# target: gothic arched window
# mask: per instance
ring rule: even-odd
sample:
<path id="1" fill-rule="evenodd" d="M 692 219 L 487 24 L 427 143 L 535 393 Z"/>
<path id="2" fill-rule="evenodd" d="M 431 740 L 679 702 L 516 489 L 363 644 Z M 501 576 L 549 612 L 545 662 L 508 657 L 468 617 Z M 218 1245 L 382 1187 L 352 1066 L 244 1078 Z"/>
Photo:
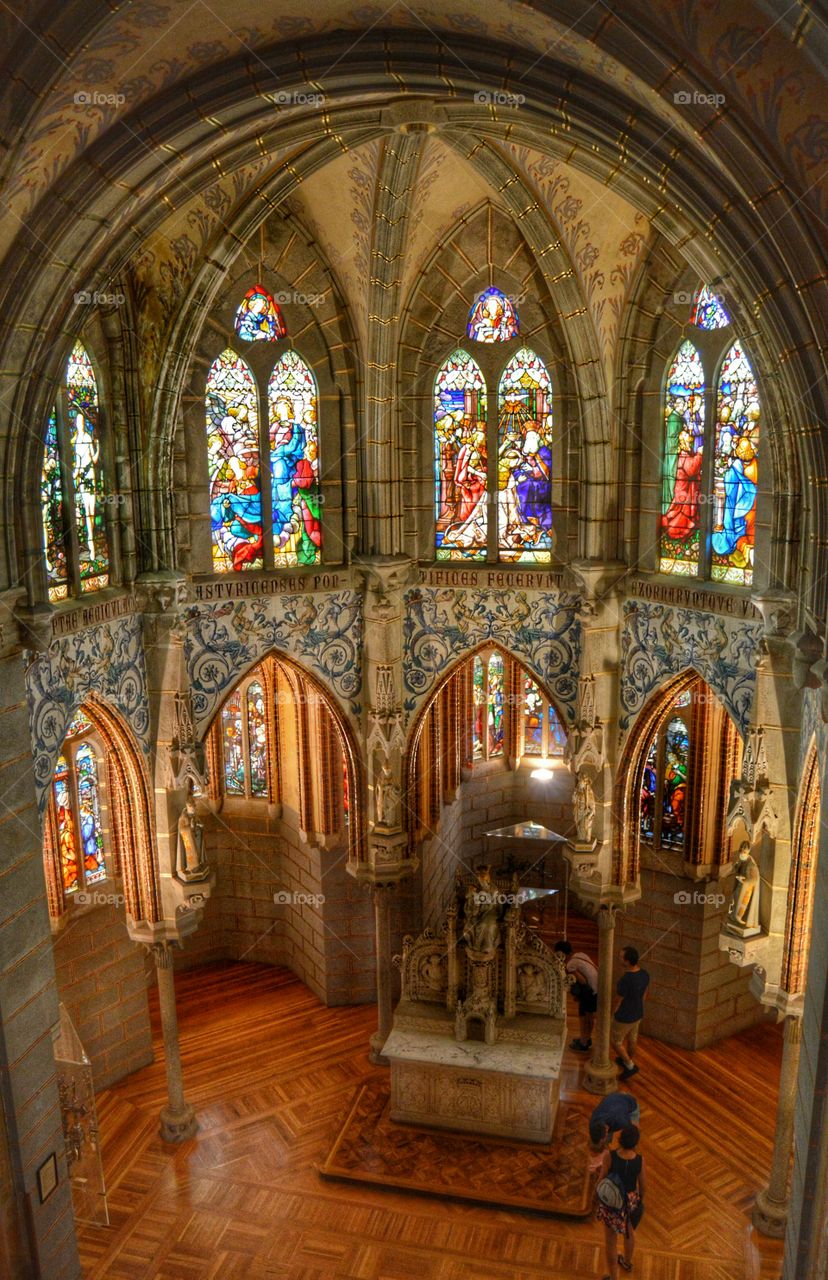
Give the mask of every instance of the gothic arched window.
<path id="1" fill-rule="evenodd" d="M 711 330 L 727 327 L 730 323 L 730 317 L 720 298 L 706 284 L 702 284 L 696 294 L 691 315 L 691 323 L 702 329 Z"/>
<path id="2" fill-rule="evenodd" d="M 504 659 L 498 651 L 487 654 L 478 655 L 473 659 L 472 680 L 472 728 L 473 756 L 475 760 L 486 760 L 498 758 L 504 754 L 505 708 L 506 695 Z"/>
<path id="3" fill-rule="evenodd" d="M 691 694 L 687 692 L 678 696 L 674 701 L 672 712 L 654 736 L 645 761 L 641 785 L 640 806 L 640 829 L 642 839 L 656 847 L 680 848 L 684 847 L 688 794 L 690 740 L 686 708 L 690 705 Z"/>
<path id="4" fill-rule="evenodd" d="M 504 562 L 541 563 L 551 560 L 552 538 L 552 426 L 551 380 L 543 361 L 527 347 L 522 347 L 507 364 L 500 378 L 498 401 L 498 558 Z"/>
<path id="5" fill-rule="evenodd" d="M 566 737 L 562 724 L 552 703 L 544 696 L 536 682 L 529 675 L 524 675 L 523 702 L 523 755 L 543 758 L 562 757 L 566 743 Z"/>
<path id="6" fill-rule="evenodd" d="M 221 715 L 221 737 L 222 741 L 224 790 L 226 795 L 258 799 L 268 797 L 268 763 L 267 706 L 263 686 L 257 678 L 242 683 L 225 702 Z"/>
<path id="7" fill-rule="evenodd" d="M 110 557 L 106 510 L 107 496 L 99 396 L 96 378 L 88 352 L 81 342 L 77 340 L 68 359 L 60 391 L 47 424 L 41 483 L 41 498 L 47 583 L 50 600 L 57 601 L 106 587 L 110 580 Z"/>
<path id="8" fill-rule="evenodd" d="M 56 852 L 64 896 L 74 894 L 107 878 L 100 808 L 98 766 L 94 745 L 90 738 L 94 727 L 82 713 L 78 713 L 69 726 L 63 748 L 56 765 L 47 817 L 48 828 L 47 836 Z"/>
<path id="9" fill-rule="evenodd" d="M 246 362 L 228 347 L 214 362 L 208 374 L 206 392 L 207 438 L 213 566 L 219 571 L 261 568 L 263 564 L 263 535 L 258 401 L 256 381 Z"/>
<path id="10" fill-rule="evenodd" d="M 752 585 L 754 563 L 760 400 L 754 371 L 738 339 L 723 355 L 717 384 L 706 378 L 702 356 L 692 343 L 684 340 L 669 367 L 666 381 L 659 553 L 660 572 L 701 577 L 740 586 Z M 711 384 L 716 386 L 716 401 L 712 403 Z"/>
<path id="11" fill-rule="evenodd" d="M 519 335 L 520 327 L 517 311 L 511 299 L 493 285 L 478 296 L 470 309 L 467 324 L 467 335 L 470 340 L 486 343 L 492 343 L 511 340 Z"/>
<path id="12" fill-rule="evenodd" d="M 275 562 L 279 566 L 316 564 L 320 560 L 322 536 L 320 517 L 321 502 L 319 482 L 318 399 L 315 379 L 309 365 L 293 350 L 286 352 L 273 369 L 268 387 L 272 517 Z"/>
<path id="13" fill-rule="evenodd" d="M 437 374 L 434 392 L 436 538 L 436 558 L 486 560 L 488 534 L 487 507 L 486 384 L 478 363 L 462 349 L 457 349 L 444 363 Z"/>

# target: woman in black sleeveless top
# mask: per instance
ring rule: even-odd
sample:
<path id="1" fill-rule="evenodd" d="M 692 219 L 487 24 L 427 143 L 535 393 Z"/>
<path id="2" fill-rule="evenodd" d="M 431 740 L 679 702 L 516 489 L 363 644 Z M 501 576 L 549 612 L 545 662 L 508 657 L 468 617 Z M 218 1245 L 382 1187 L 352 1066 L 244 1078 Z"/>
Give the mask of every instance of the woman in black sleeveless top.
<path id="1" fill-rule="evenodd" d="M 631 1125 L 620 1131 L 618 1150 L 606 1151 L 599 1175 L 599 1180 L 611 1173 L 617 1176 L 623 1184 L 626 1194 L 626 1205 L 618 1210 L 598 1202 L 596 1216 L 604 1225 L 607 1262 L 609 1273 L 603 1280 L 618 1280 L 619 1266 L 626 1271 L 631 1271 L 634 1246 L 634 1234 L 643 1212 L 644 1178 L 642 1157 L 637 1151 L 640 1130 L 635 1126 Z M 617 1254 L 617 1236 L 624 1236 L 624 1256 Z"/>

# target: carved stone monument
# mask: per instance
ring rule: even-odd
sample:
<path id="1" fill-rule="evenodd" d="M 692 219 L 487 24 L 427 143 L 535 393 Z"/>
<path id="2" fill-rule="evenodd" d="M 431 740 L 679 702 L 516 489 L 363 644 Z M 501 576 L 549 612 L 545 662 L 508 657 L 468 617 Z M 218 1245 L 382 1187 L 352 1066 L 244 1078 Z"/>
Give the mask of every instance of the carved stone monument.
<path id="1" fill-rule="evenodd" d="M 564 1044 L 566 975 L 561 958 L 546 947 L 541 938 L 521 921 L 517 879 L 497 879 L 488 868 L 479 868 L 473 878 L 458 876 L 453 899 L 440 929 L 404 938 L 402 956 L 394 957 L 402 976 L 402 994 L 383 1053 L 391 1065 L 391 1118 L 396 1121 L 539 1142 L 550 1142 L 558 1103 L 560 1070 Z"/>
<path id="2" fill-rule="evenodd" d="M 735 883 L 728 911 L 726 929 L 743 937 L 750 937 L 760 932 L 759 916 L 760 888 L 761 879 L 758 864 L 751 854 L 749 842 L 745 841 L 741 844 L 734 867 Z"/>

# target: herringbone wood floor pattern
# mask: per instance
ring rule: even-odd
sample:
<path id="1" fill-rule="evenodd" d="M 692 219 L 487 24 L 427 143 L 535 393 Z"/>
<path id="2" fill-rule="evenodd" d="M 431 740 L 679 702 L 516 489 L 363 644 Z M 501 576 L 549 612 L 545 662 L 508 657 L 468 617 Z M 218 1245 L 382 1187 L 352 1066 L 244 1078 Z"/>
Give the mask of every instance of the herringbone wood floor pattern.
<path id="1" fill-rule="evenodd" d="M 557 1219 L 321 1180 L 317 1174 L 357 1085 L 384 1073 L 368 1063 L 367 1044 L 376 1015 L 370 1006 L 328 1010 L 291 974 L 265 966 L 237 963 L 179 975 L 177 985 L 186 1092 L 199 1114 L 200 1133 L 175 1149 L 162 1143 L 156 1131 L 166 1086 L 159 1042 L 156 1062 L 98 1097 L 112 1227 L 80 1229 L 82 1256 L 87 1280 L 464 1280 L 591 1280 L 604 1274 L 601 1228 L 593 1221 Z M 636 1092 L 642 1107 L 643 1152 L 648 1172 L 648 1211 L 639 1232 L 634 1274 L 641 1280 L 775 1280 L 781 1269 L 781 1248 L 753 1233 L 747 1211 L 769 1165 L 781 1045 L 776 1028 L 762 1026 L 696 1055 L 643 1039 Z M 562 1091 L 588 1105 L 589 1097 L 578 1089 L 580 1063 L 567 1051 Z"/>

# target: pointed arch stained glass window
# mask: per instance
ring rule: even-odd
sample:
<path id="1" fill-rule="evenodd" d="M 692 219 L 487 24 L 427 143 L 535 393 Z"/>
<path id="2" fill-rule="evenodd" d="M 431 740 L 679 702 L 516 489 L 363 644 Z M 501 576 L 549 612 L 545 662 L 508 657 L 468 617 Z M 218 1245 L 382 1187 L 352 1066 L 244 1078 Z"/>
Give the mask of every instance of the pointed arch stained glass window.
<path id="1" fill-rule="evenodd" d="M 221 730 L 224 766 L 224 787 L 227 794 L 233 796 L 244 796 L 246 789 L 246 776 L 244 750 L 244 734 L 242 712 L 242 700 L 240 691 L 236 690 L 225 702 L 221 715 Z"/>
<path id="2" fill-rule="evenodd" d="M 322 541 L 319 467 L 318 400 L 316 381 L 309 365 L 292 349 L 284 354 L 273 369 L 268 388 L 271 487 L 274 555 L 277 566 L 312 565 L 320 562 Z"/>
<path id="3" fill-rule="evenodd" d="M 467 334 L 470 340 L 486 343 L 507 341 L 518 336 L 520 331 L 519 318 L 513 302 L 500 290 L 490 285 L 475 301 L 470 310 L 467 323 Z"/>
<path id="4" fill-rule="evenodd" d="M 69 895 L 105 879 L 107 875 L 99 790 L 98 762 L 93 744 L 89 736 L 95 726 L 81 709 L 74 716 L 68 727 L 63 749 L 58 759 L 53 779 L 50 821 L 57 850 L 63 894 Z"/>
<path id="5" fill-rule="evenodd" d="M 54 407 L 48 420 L 41 483 L 41 498 L 48 591 L 50 600 L 57 601 L 68 597 L 69 583 L 67 552 L 68 533 L 63 495 L 56 412 Z"/>
<path id="6" fill-rule="evenodd" d="M 249 747 L 250 769 L 250 790 L 253 797 L 266 796 L 268 791 L 267 764 L 267 738 L 266 715 L 264 691 L 259 681 L 253 681 L 248 685 L 246 697 L 247 705 L 247 731 Z"/>
<path id="7" fill-rule="evenodd" d="M 79 745 L 75 754 L 75 764 L 81 849 L 83 859 L 84 877 L 87 884 L 98 882 L 106 877 L 99 805 L 97 765 L 92 747 L 87 740 Z"/>
<path id="8" fill-rule="evenodd" d="M 700 558 L 700 504 L 705 426 L 705 400 L 704 371 L 700 355 L 691 342 L 683 341 L 669 368 L 665 392 L 665 416 L 659 566 L 661 572 L 675 574 L 697 574 Z"/>
<path id="9" fill-rule="evenodd" d="M 486 384 L 478 364 L 467 352 L 458 348 L 444 363 L 436 376 L 434 392 L 436 542 L 436 559 L 485 560 L 487 547 L 487 511 Z"/>
<path id="10" fill-rule="evenodd" d="M 79 567 L 82 592 L 92 591 L 107 586 L 109 579 L 109 553 L 104 511 L 106 495 L 101 442 L 100 411 L 96 379 L 88 353 L 80 342 L 76 342 L 67 365 L 68 422 L 72 455 L 72 477 L 75 501 L 75 520 L 79 552 Z"/>
<path id="11" fill-rule="evenodd" d="M 478 656 L 473 659 L 472 686 L 472 703 L 473 707 L 472 734 L 473 759 L 484 759 L 486 746 L 487 688 L 485 667 L 482 658 Z"/>
<path id="12" fill-rule="evenodd" d="M 695 298 L 691 315 L 691 323 L 702 329 L 709 330 L 724 328 L 731 323 L 730 317 L 720 298 L 704 283 L 698 290 Z"/>
<path id="13" fill-rule="evenodd" d="M 263 567 L 263 541 L 258 402 L 255 380 L 246 362 L 229 347 L 214 362 L 209 372 L 206 391 L 206 416 L 213 565 L 217 571 L 255 569 Z"/>
<path id="14" fill-rule="evenodd" d="M 487 713 L 488 737 L 488 759 L 494 758 L 502 755 L 504 750 L 504 709 L 505 695 L 504 662 L 501 654 L 496 652 L 489 657 L 487 674 L 488 684 Z"/>
<path id="15" fill-rule="evenodd" d="M 547 563 L 552 559 L 552 422 L 551 379 L 543 362 L 530 348 L 524 347 L 507 363 L 500 380 L 498 394 L 498 537 L 499 559 L 506 562 Z"/>
<path id="16" fill-rule="evenodd" d="M 287 328 L 281 310 L 273 297 L 261 284 L 257 284 L 248 291 L 237 310 L 234 325 L 236 333 L 243 341 L 277 341 L 287 337 Z"/>
<path id="17" fill-rule="evenodd" d="M 526 676 L 524 687 L 524 754 L 541 756 L 543 752 L 544 722 L 544 700 L 537 685 L 531 678 Z"/>
<path id="18" fill-rule="evenodd" d="M 712 580 L 744 586 L 751 585 L 753 578 L 756 506 L 758 487 L 758 456 L 761 407 L 757 384 L 752 367 L 740 343 L 736 341 L 725 356 L 720 373 L 717 395 L 713 489 L 714 509 L 712 543 L 711 576 Z"/>
<path id="19" fill-rule="evenodd" d="M 68 759 L 62 754 L 58 760 L 53 782 L 53 791 L 58 837 L 58 854 L 63 884 L 64 892 L 69 893 L 75 892 L 80 886 L 79 858 L 78 845 L 73 808 Z"/>

